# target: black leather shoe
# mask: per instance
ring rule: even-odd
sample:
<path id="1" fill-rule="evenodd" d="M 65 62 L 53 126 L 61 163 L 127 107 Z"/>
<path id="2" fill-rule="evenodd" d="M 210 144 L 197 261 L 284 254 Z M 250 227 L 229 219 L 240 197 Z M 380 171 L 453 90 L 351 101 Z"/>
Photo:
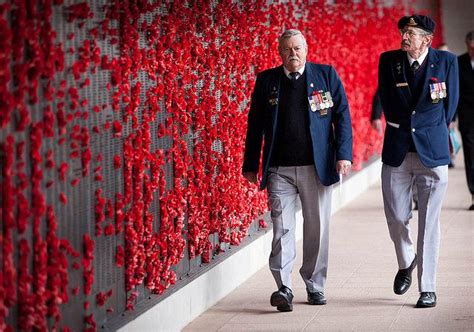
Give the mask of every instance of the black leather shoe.
<path id="1" fill-rule="evenodd" d="M 436 305 L 437 298 L 435 292 L 421 292 L 420 295 L 420 297 L 416 305 L 416 308 L 424 308 L 435 307 Z"/>
<path id="2" fill-rule="evenodd" d="M 416 265 L 416 254 L 415 257 L 413 261 L 409 267 L 405 269 L 400 269 L 396 275 L 394 282 L 393 289 L 395 293 L 396 294 L 400 295 L 404 294 L 408 290 L 411 285 L 412 279 L 411 274 L 412 276 L 412 272 Z"/>
<path id="3" fill-rule="evenodd" d="M 474 209 L 474 204 L 471 204 L 471 205 L 468 210 L 473 211 Z"/>
<path id="4" fill-rule="evenodd" d="M 312 305 L 325 305 L 327 302 L 323 292 L 311 292 L 307 290 L 307 299 L 309 304 Z"/>
<path id="5" fill-rule="evenodd" d="M 271 296 L 270 302 L 272 306 L 276 306 L 278 310 L 284 312 L 288 312 L 293 310 L 292 299 L 293 301 L 293 295 L 291 289 L 285 286 L 282 286 L 278 291 L 274 292 Z"/>

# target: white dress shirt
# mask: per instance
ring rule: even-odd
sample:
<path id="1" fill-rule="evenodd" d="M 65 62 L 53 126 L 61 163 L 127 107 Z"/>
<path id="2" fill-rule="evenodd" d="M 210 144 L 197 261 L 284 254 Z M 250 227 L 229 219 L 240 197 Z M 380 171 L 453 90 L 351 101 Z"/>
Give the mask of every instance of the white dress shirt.
<path id="1" fill-rule="evenodd" d="M 305 66 L 302 66 L 297 72 L 300 74 L 296 76 L 296 80 L 297 79 L 302 76 L 303 73 L 305 69 Z M 286 67 L 283 66 L 284 72 L 286 76 L 290 79 L 291 79 L 290 73 L 291 72 L 287 70 Z"/>
<path id="2" fill-rule="evenodd" d="M 419 59 L 415 59 L 410 56 L 408 52 L 407 51 L 407 55 L 410 67 L 411 67 L 414 61 L 418 61 L 418 64 L 421 66 L 425 59 L 428 53 L 429 48 L 425 48 L 427 49 L 417 58 Z"/>

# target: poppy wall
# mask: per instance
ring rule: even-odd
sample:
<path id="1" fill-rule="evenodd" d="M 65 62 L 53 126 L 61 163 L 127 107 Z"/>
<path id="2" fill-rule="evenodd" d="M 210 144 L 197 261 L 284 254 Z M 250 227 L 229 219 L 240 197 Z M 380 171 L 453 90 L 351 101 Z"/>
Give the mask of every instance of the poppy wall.
<path id="1" fill-rule="evenodd" d="M 304 32 L 309 46 L 308 60 L 333 65 L 341 77 L 348 95 L 353 124 L 355 170 L 381 148 L 381 139 L 368 125 L 372 97 L 376 88 L 378 56 L 382 51 L 397 48 L 400 43 L 395 21 L 408 9 L 363 1 L 353 2 L 298 1 L 283 3 L 260 1 L 136 1 L 9 0 L 0 5 L 0 213 L 1 219 L 0 330 L 95 330 L 153 296 L 157 296 L 219 253 L 239 244 L 248 233 L 249 227 L 266 227 L 265 221 L 259 217 L 267 211 L 266 195 L 241 177 L 241 167 L 249 99 L 257 72 L 280 64 L 277 48 L 277 38 L 284 28 L 298 28 Z"/>

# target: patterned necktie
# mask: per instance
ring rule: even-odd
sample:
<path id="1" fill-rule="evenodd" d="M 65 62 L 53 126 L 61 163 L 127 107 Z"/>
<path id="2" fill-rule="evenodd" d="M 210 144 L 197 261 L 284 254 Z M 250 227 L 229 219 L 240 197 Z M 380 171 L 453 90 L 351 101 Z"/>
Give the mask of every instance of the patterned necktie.
<path id="1" fill-rule="evenodd" d="M 420 65 L 418 62 L 418 61 L 415 60 L 412 64 L 411 67 L 413 71 L 414 72 L 415 72 L 419 69 Z"/>
<path id="2" fill-rule="evenodd" d="M 299 73 L 297 72 L 291 72 L 288 74 L 292 77 L 290 78 L 292 82 L 295 82 L 297 79 L 297 77 Z"/>

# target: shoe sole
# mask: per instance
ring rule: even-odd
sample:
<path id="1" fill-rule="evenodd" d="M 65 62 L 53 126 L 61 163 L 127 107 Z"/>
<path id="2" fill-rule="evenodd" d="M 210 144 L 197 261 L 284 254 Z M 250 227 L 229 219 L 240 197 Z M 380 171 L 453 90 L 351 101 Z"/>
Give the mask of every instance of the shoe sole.
<path id="1" fill-rule="evenodd" d="M 282 306 L 277 306 L 277 310 L 281 312 L 289 312 L 293 311 L 293 306 L 291 303 L 290 305 Z"/>
<path id="2" fill-rule="evenodd" d="M 327 304 L 327 300 L 322 300 L 324 301 L 308 301 L 308 304 L 313 305 L 325 305 Z"/>
<path id="3" fill-rule="evenodd" d="M 431 308 L 436 307 L 436 303 L 435 303 L 431 305 L 423 304 L 417 304 L 416 303 L 415 308 Z"/>
<path id="4" fill-rule="evenodd" d="M 285 297 L 282 296 L 278 294 L 276 295 L 272 295 L 270 301 L 271 306 L 277 307 L 277 310 L 283 312 L 288 312 L 293 310 L 293 305 L 288 303 L 288 302 Z"/>

